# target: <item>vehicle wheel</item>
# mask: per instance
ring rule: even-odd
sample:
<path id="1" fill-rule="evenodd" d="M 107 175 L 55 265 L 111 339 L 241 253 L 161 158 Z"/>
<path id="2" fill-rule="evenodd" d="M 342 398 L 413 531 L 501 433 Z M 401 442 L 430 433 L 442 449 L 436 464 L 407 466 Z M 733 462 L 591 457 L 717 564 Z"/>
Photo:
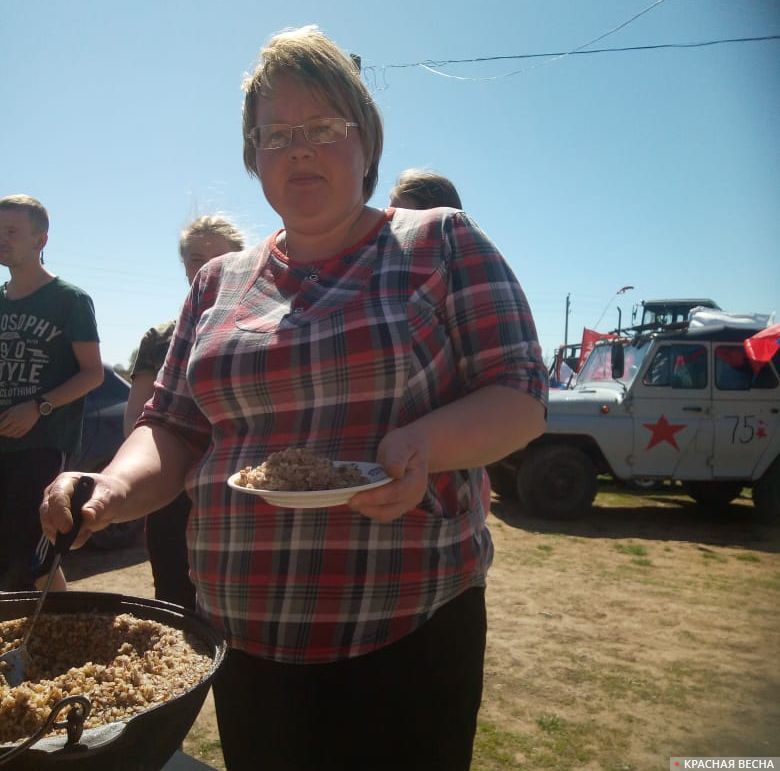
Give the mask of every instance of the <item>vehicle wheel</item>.
<path id="1" fill-rule="evenodd" d="M 521 502 L 529 513 L 552 518 L 564 519 L 587 513 L 591 506 L 597 492 L 597 476 L 595 466 L 589 457 L 579 448 L 559 445 L 548 445 L 528 450 L 521 464 L 517 476 L 517 491 Z"/>
<path id="2" fill-rule="evenodd" d="M 516 472 L 512 469 L 506 466 L 499 464 L 491 464 L 487 468 L 492 490 L 502 498 L 509 499 L 514 499 L 517 495 L 517 489 Z"/>
<path id="3" fill-rule="evenodd" d="M 657 490 L 663 487 L 663 481 L 661 480 L 648 477 L 637 477 L 626 482 L 627 487 L 643 492 L 649 492 Z"/>
<path id="4" fill-rule="evenodd" d="M 753 491 L 753 499 L 755 508 L 760 518 L 766 521 L 775 523 L 780 522 L 780 457 L 778 457 L 767 469 L 755 485 Z"/>
<path id="5" fill-rule="evenodd" d="M 128 547 L 135 544 L 138 540 L 144 526 L 144 518 L 133 521 L 113 524 L 102 530 L 95 532 L 90 536 L 89 543 L 95 548 L 102 550 L 110 550 Z"/>
<path id="6" fill-rule="evenodd" d="M 744 486 L 744 482 L 738 481 L 689 481 L 684 483 L 685 492 L 698 503 L 703 506 L 724 507 L 737 497 Z"/>

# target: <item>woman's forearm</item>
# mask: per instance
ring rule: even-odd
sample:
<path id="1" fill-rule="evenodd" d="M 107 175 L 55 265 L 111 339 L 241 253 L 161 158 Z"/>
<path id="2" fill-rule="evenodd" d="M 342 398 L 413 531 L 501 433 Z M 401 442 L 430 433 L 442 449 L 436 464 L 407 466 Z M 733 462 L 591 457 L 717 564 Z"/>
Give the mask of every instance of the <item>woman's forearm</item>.
<path id="1" fill-rule="evenodd" d="M 429 472 L 434 472 L 485 465 L 494 462 L 523 447 L 545 431 L 545 407 L 535 398 L 509 387 L 494 385 L 484 387 L 419 419 L 406 428 L 423 432 L 429 451 Z"/>
<path id="2" fill-rule="evenodd" d="M 144 425 L 133 430 L 102 473 L 119 481 L 127 489 L 127 496 L 120 509 L 114 512 L 113 519 L 117 521 L 125 521 L 153 511 L 173 500 L 183 489 L 185 476 L 195 459 L 185 443 L 174 434 L 162 427 Z"/>

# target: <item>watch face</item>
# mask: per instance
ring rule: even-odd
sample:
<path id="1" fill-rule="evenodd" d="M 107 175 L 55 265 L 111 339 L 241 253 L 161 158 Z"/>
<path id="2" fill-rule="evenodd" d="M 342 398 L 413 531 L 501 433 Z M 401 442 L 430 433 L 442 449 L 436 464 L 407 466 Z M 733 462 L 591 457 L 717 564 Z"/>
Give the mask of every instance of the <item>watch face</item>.
<path id="1" fill-rule="evenodd" d="M 39 404 L 39 411 L 40 415 L 45 416 L 49 415 L 53 410 L 53 406 L 50 402 L 46 401 L 40 401 Z"/>

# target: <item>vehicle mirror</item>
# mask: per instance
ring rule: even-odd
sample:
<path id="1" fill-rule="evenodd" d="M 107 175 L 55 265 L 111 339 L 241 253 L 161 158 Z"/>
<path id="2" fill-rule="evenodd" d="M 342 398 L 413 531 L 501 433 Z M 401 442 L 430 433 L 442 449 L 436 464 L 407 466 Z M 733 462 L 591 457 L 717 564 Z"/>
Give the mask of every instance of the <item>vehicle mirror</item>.
<path id="1" fill-rule="evenodd" d="M 611 371 L 613 379 L 620 379 L 624 375 L 625 359 L 623 345 L 619 342 L 613 342 L 611 348 Z"/>

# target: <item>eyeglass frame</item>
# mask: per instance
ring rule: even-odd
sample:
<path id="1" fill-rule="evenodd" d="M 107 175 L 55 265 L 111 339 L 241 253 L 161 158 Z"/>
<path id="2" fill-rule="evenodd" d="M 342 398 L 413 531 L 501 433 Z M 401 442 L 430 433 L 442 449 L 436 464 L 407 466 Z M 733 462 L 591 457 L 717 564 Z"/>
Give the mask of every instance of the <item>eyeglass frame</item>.
<path id="1" fill-rule="evenodd" d="M 348 138 L 348 127 L 355 127 L 359 128 L 360 124 L 356 122 L 351 122 L 339 116 L 331 116 L 327 117 L 314 118 L 297 125 L 293 125 L 284 123 L 278 123 L 264 124 L 253 127 L 248 133 L 247 138 L 256 150 L 271 151 L 284 149 L 290 146 L 296 129 L 301 129 L 307 142 L 315 146 L 333 144 L 344 141 Z M 335 120 L 344 120 L 345 131 L 343 137 L 327 142 L 317 142 L 313 141 L 309 138 L 306 126 L 314 121 L 329 120 Z M 271 126 L 284 127 L 289 128 L 289 139 L 286 144 L 276 147 L 264 148 L 254 141 L 253 134 L 257 132 L 259 140 L 260 130 Z"/>

